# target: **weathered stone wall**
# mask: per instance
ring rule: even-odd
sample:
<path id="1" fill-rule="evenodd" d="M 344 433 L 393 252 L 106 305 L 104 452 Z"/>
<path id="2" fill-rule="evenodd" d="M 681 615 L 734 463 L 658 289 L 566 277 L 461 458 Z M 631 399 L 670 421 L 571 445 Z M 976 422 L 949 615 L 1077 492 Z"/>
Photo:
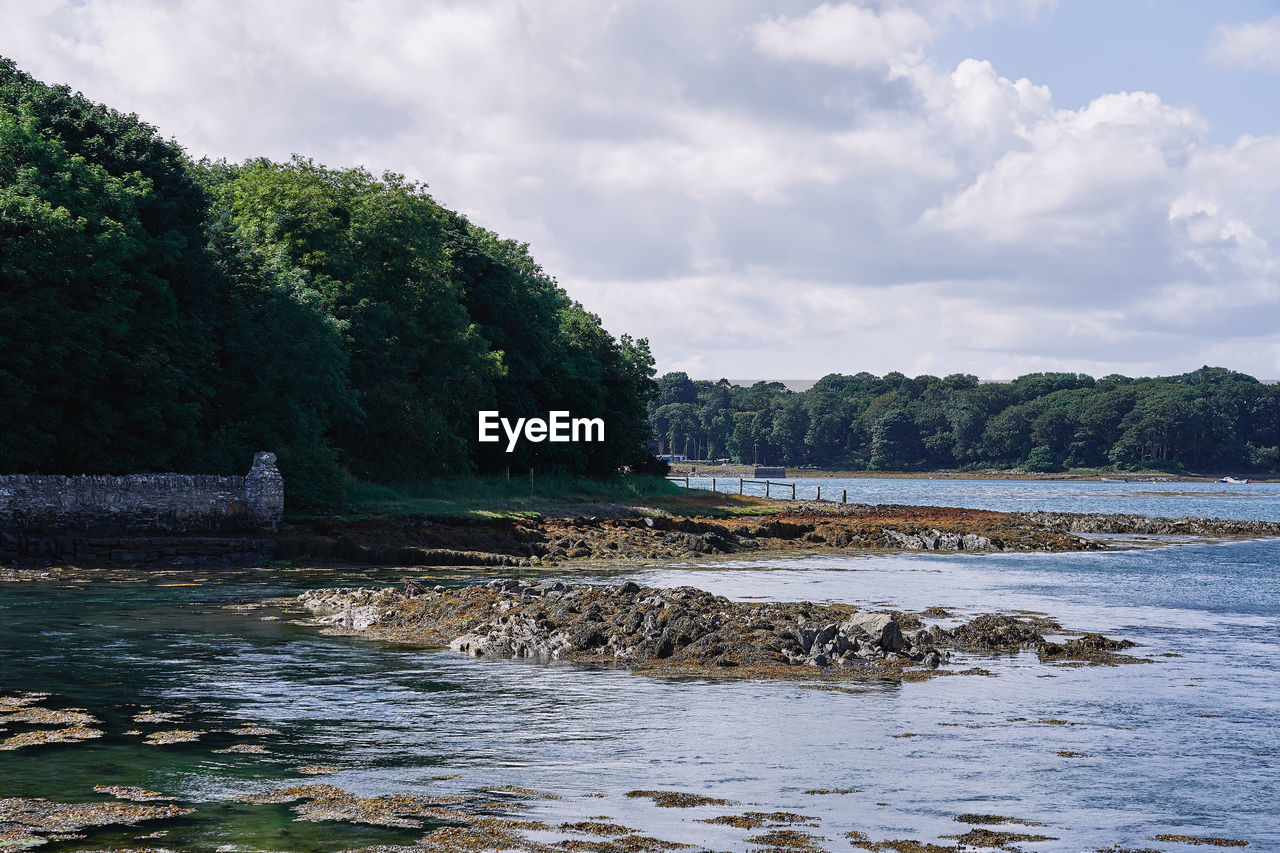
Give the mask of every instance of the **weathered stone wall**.
<path id="1" fill-rule="evenodd" d="M 183 475 L 170 473 L 115 476 L 80 476 L 0 475 L 0 531 L 24 532 L 162 531 L 166 532 L 231 531 L 277 525 L 283 514 L 284 490 L 274 454 L 258 452 L 248 476 Z"/>
<path id="2" fill-rule="evenodd" d="M 253 465 L 244 482 L 244 494 L 246 514 L 250 523 L 260 527 L 270 527 L 275 525 L 281 520 L 284 504 L 284 489 L 283 480 L 276 466 L 277 457 L 273 453 L 260 452 L 255 455 Z"/>

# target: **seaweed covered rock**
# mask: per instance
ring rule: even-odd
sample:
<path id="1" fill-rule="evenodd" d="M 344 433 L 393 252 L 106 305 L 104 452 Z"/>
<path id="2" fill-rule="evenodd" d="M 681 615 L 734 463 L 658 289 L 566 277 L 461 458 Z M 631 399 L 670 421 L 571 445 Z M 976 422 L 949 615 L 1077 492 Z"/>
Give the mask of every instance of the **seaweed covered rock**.
<path id="1" fill-rule="evenodd" d="M 393 641 L 440 645 L 471 656 L 607 662 L 674 674 L 799 678 L 817 674 L 900 675 L 906 667 L 936 668 L 948 660 L 952 651 L 974 654 L 1008 653 L 1035 649 L 1046 662 L 1123 663 L 1115 652 L 1133 645 L 1094 634 L 1050 644 L 1044 633 L 1059 633 L 1062 627 L 1044 617 L 987 613 L 950 629 L 924 624 L 917 615 L 859 610 L 850 605 L 803 602 L 738 602 L 689 586 L 666 589 L 643 587 L 631 581 L 612 586 L 573 585 L 562 581 L 507 578 L 453 590 L 410 583 L 402 589 L 342 589 L 305 592 L 297 601 L 316 615 L 311 622 L 335 632 L 356 633 Z"/>
<path id="2" fill-rule="evenodd" d="M 1056 628 L 1056 624 L 1043 621 L 1037 624 L 1027 619 L 1005 614 L 983 614 L 966 623 L 941 633 L 939 639 L 950 647 L 965 651 L 982 653 L 1015 651 L 1027 648 L 1033 648 L 1045 642 L 1041 630 Z"/>
<path id="3" fill-rule="evenodd" d="M 1101 634 L 1090 633 L 1056 642 L 1045 639 L 1044 632 L 1057 633 L 1063 631 L 1059 623 L 1045 617 L 1022 617 L 1006 614 L 985 614 L 947 631 L 934 626 L 927 632 L 938 645 L 972 653 L 1006 653 L 1035 649 L 1040 661 L 1052 663 L 1099 664 L 1111 665 L 1139 662 L 1143 659 L 1116 653 L 1137 646 L 1132 641 L 1111 639 Z"/>
<path id="4" fill-rule="evenodd" d="M 1126 640 L 1115 640 L 1096 633 L 1086 633 L 1082 637 L 1066 640 L 1060 643 L 1042 642 L 1037 646 L 1037 653 L 1040 661 L 1081 661 L 1089 663 L 1112 664 L 1137 661 L 1137 658 L 1116 654 L 1116 652 L 1137 646 L 1133 642 Z"/>
<path id="5" fill-rule="evenodd" d="M 947 656 L 925 631 L 905 637 L 893 613 L 863 613 L 848 605 L 736 602 L 690 586 L 667 589 L 641 587 L 633 582 L 607 587 L 501 579 L 483 585 L 451 590 L 421 588 L 320 590 L 303 594 L 298 601 L 316 615 L 312 622 L 334 630 L 402 641 L 445 645 L 464 654 L 487 657 L 619 662 L 635 667 L 719 671 L 734 669 L 766 675 L 774 669 L 831 668 L 865 673 L 911 665 L 938 666 Z"/>

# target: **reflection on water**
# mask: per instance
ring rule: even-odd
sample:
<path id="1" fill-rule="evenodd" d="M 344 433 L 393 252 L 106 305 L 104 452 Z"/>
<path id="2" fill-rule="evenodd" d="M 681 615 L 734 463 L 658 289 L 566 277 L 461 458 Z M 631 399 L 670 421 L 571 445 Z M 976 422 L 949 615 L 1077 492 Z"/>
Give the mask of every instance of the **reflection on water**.
<path id="1" fill-rule="evenodd" d="M 1172 833 L 1248 839 L 1256 850 L 1279 849 L 1276 715 L 1280 712 L 1280 573 L 1280 542 L 1263 541 L 1082 554 L 824 556 L 581 574 L 588 581 L 699 586 L 734 598 L 831 600 L 915 609 L 944 604 L 962 615 L 999 609 L 1048 611 L 1069 627 L 1133 639 L 1158 662 L 1114 668 L 1047 667 L 1028 654 L 977 661 L 999 677 L 953 676 L 916 684 L 862 685 L 841 693 L 790 683 L 715 684 L 657 680 L 614 669 L 463 658 L 452 653 L 325 637 L 259 610 L 227 610 L 224 606 L 340 578 L 245 574 L 191 588 L 92 583 L 79 590 L 18 583 L 0 590 L 0 691 L 45 690 L 102 718 L 107 736 L 97 741 L 0 753 L 0 795 L 90 801 L 94 783 L 135 785 L 175 795 L 200 809 L 153 844 L 173 849 L 328 850 L 413 839 L 419 832 L 294 822 L 287 806 L 249 806 L 229 800 L 288 784 L 322 782 L 365 796 L 389 793 L 472 794 L 484 786 L 511 785 L 551 792 L 563 799 L 532 801 L 525 813 L 551 823 L 603 815 L 657 837 L 721 849 L 743 849 L 747 832 L 695 820 L 743 810 L 793 811 L 819 818 L 831 850 L 849 849 L 841 834 L 854 828 L 874 838 L 928 837 L 964 832 L 954 814 L 993 813 L 1049 823 L 1041 832 L 1060 838 L 1034 849 L 1076 851 L 1108 846 L 1152 847 L 1148 835 Z M 624 795 L 635 788 L 707 793 L 745 804 L 736 808 L 662 809 Z M 199 742 L 147 748 L 125 730 L 179 727 L 206 731 Z M 143 827 L 44 849 L 101 849 L 150 831 Z M 147 727 L 132 722 L 143 706 L 185 714 L 180 722 Z M 266 755 L 216 754 L 212 750 L 249 739 L 272 750 Z M 248 721 L 280 731 L 248 739 L 224 733 Z M 302 765 L 331 765 L 332 776 L 303 777 Z M 853 793 L 816 795 L 812 789 L 852 789 Z"/>

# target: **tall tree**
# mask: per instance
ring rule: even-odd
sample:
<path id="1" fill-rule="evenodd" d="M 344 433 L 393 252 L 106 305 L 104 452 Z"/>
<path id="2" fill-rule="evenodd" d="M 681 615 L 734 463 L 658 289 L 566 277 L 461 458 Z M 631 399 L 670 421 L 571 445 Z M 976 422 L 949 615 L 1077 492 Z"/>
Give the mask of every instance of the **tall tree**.
<path id="1" fill-rule="evenodd" d="M 186 254 L 200 251 L 188 244 L 181 218 L 175 223 L 161 214 L 172 200 L 161 199 L 155 182 L 136 169 L 126 171 L 110 156 L 120 175 L 71 149 L 56 133 L 64 122 L 52 122 L 25 103 L 16 112 L 0 106 L 0 393 L 7 402 L 0 414 L 0 464 L 6 470 L 107 472 L 178 467 L 195 448 L 209 380 L 203 365 L 210 349 L 210 331 L 181 308 L 193 295 L 180 291 L 191 282 L 173 277 Z M 163 155 L 177 159 L 179 152 L 161 148 Z"/>
<path id="2" fill-rule="evenodd" d="M 389 172 L 378 178 L 363 169 L 330 170 L 300 157 L 284 165 L 260 160 L 248 164 L 222 190 L 238 232 L 267 252 L 278 252 L 307 276 L 308 285 L 342 329 L 350 362 L 349 375 L 362 415 L 339 417 L 334 429 L 353 474 L 382 481 L 467 472 L 476 410 L 493 406 L 492 378 L 501 370 L 501 358 L 489 351 L 463 306 L 458 286 L 449 279 L 441 212 L 422 187 Z"/>

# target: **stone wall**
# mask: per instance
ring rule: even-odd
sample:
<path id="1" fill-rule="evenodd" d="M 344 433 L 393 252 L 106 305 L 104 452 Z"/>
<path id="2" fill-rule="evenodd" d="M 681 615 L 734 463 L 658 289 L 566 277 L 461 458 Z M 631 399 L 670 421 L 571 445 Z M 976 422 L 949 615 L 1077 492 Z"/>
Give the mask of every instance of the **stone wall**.
<path id="1" fill-rule="evenodd" d="M 0 475 L 0 530 L 15 532 L 57 532 L 110 534 L 123 531 L 189 532 L 194 531 L 230 531 L 274 527 L 282 517 L 284 501 L 283 481 L 272 453 L 257 453 L 248 476 L 183 475 L 170 473 L 115 476 L 78 476 Z"/>

